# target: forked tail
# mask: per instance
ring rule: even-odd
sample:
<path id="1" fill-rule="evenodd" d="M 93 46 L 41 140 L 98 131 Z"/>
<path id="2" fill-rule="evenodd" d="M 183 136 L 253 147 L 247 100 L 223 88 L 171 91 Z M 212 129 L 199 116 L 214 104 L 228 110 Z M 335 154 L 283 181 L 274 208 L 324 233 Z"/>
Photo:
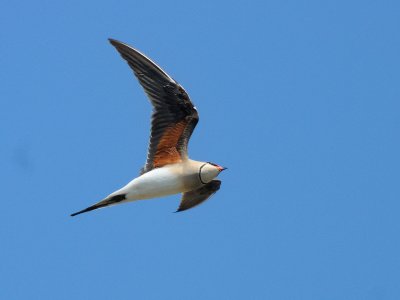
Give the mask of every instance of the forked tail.
<path id="1" fill-rule="evenodd" d="M 89 207 L 75 213 L 71 214 L 71 216 L 75 216 L 82 213 L 88 212 L 94 210 L 111 205 L 118 203 L 126 199 L 125 194 L 119 194 L 121 195 L 116 195 L 105 199 Z"/>

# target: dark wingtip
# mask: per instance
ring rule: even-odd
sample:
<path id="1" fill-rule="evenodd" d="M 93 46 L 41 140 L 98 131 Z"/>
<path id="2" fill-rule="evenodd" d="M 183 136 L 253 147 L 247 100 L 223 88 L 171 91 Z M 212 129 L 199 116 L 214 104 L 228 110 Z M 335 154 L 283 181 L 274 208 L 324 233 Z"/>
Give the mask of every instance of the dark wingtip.
<path id="1" fill-rule="evenodd" d="M 123 44 L 121 42 L 115 39 L 109 38 L 108 40 L 112 45 L 116 47 L 117 46 Z"/>
<path id="2" fill-rule="evenodd" d="M 180 207 L 173 213 L 177 213 L 182 212 L 186 210 L 187 210 L 187 208 L 181 207 Z"/>

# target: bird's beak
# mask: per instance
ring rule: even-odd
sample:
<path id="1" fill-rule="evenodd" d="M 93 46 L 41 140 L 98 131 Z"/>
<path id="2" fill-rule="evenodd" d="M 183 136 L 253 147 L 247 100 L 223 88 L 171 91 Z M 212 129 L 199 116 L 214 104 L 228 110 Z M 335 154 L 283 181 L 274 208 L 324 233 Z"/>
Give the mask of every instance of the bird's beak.
<path id="1" fill-rule="evenodd" d="M 221 172 L 227 169 L 226 167 L 219 166 L 217 167 L 219 171 L 220 172 Z"/>

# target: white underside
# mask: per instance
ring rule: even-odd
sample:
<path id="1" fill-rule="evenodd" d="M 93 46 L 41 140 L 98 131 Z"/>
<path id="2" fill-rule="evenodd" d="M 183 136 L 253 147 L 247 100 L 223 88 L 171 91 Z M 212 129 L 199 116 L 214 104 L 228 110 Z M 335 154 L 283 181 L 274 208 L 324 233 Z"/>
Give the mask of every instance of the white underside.
<path id="1" fill-rule="evenodd" d="M 129 201 L 137 200 L 154 198 L 184 192 L 186 191 L 182 180 L 182 168 L 176 167 L 168 167 L 158 168 L 144 174 L 128 183 L 127 185 L 110 195 L 111 196 L 119 194 L 126 194 L 126 199 Z"/>

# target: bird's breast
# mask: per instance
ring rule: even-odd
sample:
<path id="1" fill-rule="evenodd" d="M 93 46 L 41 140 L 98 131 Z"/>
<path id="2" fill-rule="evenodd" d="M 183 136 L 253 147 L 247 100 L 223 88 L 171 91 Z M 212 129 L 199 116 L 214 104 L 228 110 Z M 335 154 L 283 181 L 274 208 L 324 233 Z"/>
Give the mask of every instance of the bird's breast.
<path id="1" fill-rule="evenodd" d="M 185 192 L 191 190 L 197 186 L 198 184 L 196 173 L 191 170 L 180 165 L 173 165 L 171 166 L 163 167 L 152 170 L 131 181 L 127 186 L 122 189 L 126 191 L 128 199 L 132 200 L 147 199 Z"/>

